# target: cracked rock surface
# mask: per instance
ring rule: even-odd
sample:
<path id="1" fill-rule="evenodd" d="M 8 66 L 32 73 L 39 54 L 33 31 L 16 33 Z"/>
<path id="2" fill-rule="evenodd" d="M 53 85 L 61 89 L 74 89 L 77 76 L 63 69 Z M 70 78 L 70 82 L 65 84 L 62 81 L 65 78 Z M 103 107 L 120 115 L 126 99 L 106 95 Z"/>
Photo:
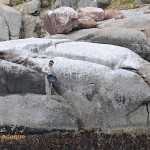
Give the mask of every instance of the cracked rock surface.
<path id="1" fill-rule="evenodd" d="M 6 124 L 3 120 L 7 120 L 8 125 L 12 124 L 27 125 L 26 121 L 21 120 L 22 116 L 26 117 L 28 113 L 35 114 L 34 111 L 37 111 L 37 115 L 29 116 L 32 121 L 27 124 L 32 128 L 38 127 L 38 123 L 41 125 L 41 121 L 40 120 L 37 124 L 36 119 L 32 119 L 32 117 L 37 117 L 44 122 L 45 128 L 55 128 L 48 120 L 53 120 L 58 126 L 62 123 L 62 127 L 66 126 L 73 129 L 80 128 L 113 128 L 124 127 L 145 126 L 149 125 L 149 119 L 150 83 L 150 64 L 139 56 L 130 50 L 119 46 L 115 46 L 107 44 L 100 44 L 84 42 L 73 42 L 68 40 L 50 39 L 42 39 L 30 38 L 30 39 L 10 41 L 0 43 L 0 54 L 1 59 L 6 59 L 1 61 L 1 67 L 5 68 L 5 72 L 0 73 L 8 78 L 5 81 L 5 78 L 1 78 L 1 92 L 6 94 L 5 97 L 1 96 L 0 99 L 3 105 L 3 110 L 0 109 L 2 114 L 5 108 L 6 115 L 2 115 L 1 121 L 3 125 Z M 54 111 L 45 111 L 49 108 L 42 109 L 42 100 L 46 96 L 41 96 L 35 95 L 39 101 L 34 100 L 34 95 L 26 95 L 27 93 L 35 93 L 33 92 L 37 87 L 37 79 L 39 81 L 41 89 L 39 88 L 37 94 L 43 94 L 44 84 L 44 75 L 41 75 L 41 70 L 45 64 L 46 66 L 51 58 L 54 60 L 54 71 L 58 79 L 58 81 L 53 86 L 56 95 L 55 100 L 59 100 L 60 95 L 63 99 L 63 103 L 65 107 L 69 107 L 69 113 L 63 112 L 60 119 L 51 116 L 53 113 L 59 115 L 55 109 L 57 109 L 57 104 L 54 108 Z M 16 89 L 20 86 L 21 90 L 17 93 L 17 90 L 12 93 L 16 95 L 12 95 L 12 111 L 9 110 L 8 104 L 10 97 L 7 93 L 7 88 L 3 91 L 5 83 L 9 87 L 13 82 L 15 80 Z M 52 110 L 55 103 L 50 95 L 45 102 L 45 108 L 47 103 L 51 103 Z M 23 106 L 22 101 L 27 101 L 27 113 L 22 109 Z M 26 78 L 23 76 L 27 70 Z M 16 81 L 16 76 L 21 80 Z M 73 113 L 73 121 L 70 112 Z M 41 117 L 45 114 L 47 118 Z M 20 94 L 24 93 L 25 95 L 18 95 L 18 93 Z M 34 106 L 29 104 L 34 102 Z M 15 109 L 16 116 L 13 115 Z M 13 71 L 12 67 L 10 66 L 15 66 Z M 68 122 L 64 121 L 69 118 Z M 23 74 L 19 73 L 23 70 Z M 31 83 L 31 88 L 29 83 Z M 16 96 L 18 100 L 16 101 Z"/>

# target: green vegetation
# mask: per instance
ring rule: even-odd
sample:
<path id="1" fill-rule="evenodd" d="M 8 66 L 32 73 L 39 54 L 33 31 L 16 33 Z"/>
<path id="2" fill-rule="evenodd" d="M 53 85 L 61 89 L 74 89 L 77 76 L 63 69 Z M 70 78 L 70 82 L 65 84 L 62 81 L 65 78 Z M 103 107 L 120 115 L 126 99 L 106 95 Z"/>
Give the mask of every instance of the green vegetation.
<path id="1" fill-rule="evenodd" d="M 39 39 L 41 36 L 41 25 L 38 23 L 37 23 L 34 29 L 34 32 Z"/>
<path id="2" fill-rule="evenodd" d="M 48 8 L 46 7 L 51 8 L 51 6 L 53 2 L 53 0 L 41 0 L 41 4 L 42 8 Z"/>
<path id="3" fill-rule="evenodd" d="M 123 10 L 128 9 L 132 9 L 139 8 L 139 5 L 134 2 L 134 0 L 115 0 L 112 2 L 111 3 L 106 9 L 113 9 L 122 10 L 125 9 Z"/>

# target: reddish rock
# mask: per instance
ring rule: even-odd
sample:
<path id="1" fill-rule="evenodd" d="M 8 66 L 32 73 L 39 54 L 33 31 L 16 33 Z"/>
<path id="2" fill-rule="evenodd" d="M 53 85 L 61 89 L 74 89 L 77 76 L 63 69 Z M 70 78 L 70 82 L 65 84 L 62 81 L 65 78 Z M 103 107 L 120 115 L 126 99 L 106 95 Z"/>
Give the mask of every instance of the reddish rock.
<path id="1" fill-rule="evenodd" d="M 44 17 L 44 25 L 49 34 L 53 35 L 59 33 L 67 33 L 73 29 L 73 28 L 78 27 L 78 19 L 77 14 L 75 10 L 69 7 L 63 7 L 59 8 L 54 10 L 55 11 L 50 11 L 45 14 Z"/>
<path id="2" fill-rule="evenodd" d="M 79 23 L 79 28 L 92 28 L 96 27 L 96 21 L 90 17 L 85 16 L 85 17 L 80 18 L 78 19 Z"/>
<path id="3" fill-rule="evenodd" d="M 122 12 L 115 10 L 110 10 L 106 12 L 105 13 L 105 18 L 106 20 L 114 18 L 117 19 L 123 19 L 124 18 L 124 14 Z"/>
<path id="4" fill-rule="evenodd" d="M 80 18 L 87 16 L 90 17 L 96 21 L 100 21 L 104 20 L 104 10 L 100 8 L 92 7 L 87 7 L 83 8 L 78 8 L 77 10 L 79 19 Z"/>

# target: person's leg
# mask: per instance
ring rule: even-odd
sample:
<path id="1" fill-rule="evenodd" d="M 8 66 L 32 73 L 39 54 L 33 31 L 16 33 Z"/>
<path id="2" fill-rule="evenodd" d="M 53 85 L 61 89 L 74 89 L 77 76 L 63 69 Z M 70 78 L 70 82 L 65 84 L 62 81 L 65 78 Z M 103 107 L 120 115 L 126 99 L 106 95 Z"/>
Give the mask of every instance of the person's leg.
<path id="1" fill-rule="evenodd" d="M 46 94 L 51 94 L 51 89 L 50 84 L 47 78 L 47 76 L 45 76 L 45 86 Z"/>

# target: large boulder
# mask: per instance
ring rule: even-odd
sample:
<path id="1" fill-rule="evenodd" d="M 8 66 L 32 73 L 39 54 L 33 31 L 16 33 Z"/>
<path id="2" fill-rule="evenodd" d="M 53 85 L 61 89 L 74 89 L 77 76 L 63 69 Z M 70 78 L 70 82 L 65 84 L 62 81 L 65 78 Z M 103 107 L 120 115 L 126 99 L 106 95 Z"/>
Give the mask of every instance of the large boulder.
<path id="1" fill-rule="evenodd" d="M 78 3 L 77 7 L 97 7 L 97 0 L 80 0 Z"/>
<path id="2" fill-rule="evenodd" d="M 80 0 L 55 0 L 54 8 L 58 8 L 64 6 L 70 7 L 74 9 L 78 8 L 77 7 L 78 1 Z"/>
<path id="3" fill-rule="evenodd" d="M 54 61 L 53 70 L 58 80 L 53 86 L 57 93 L 65 98 L 65 102 L 71 107 L 73 112 L 75 112 L 75 116 L 77 123 L 78 128 L 90 128 L 95 127 L 99 128 L 104 127 L 104 128 L 111 127 L 118 127 L 143 126 L 147 126 L 148 122 L 148 114 L 147 107 L 150 100 L 150 74 L 149 72 L 150 68 L 150 64 L 146 61 L 133 52 L 126 48 L 121 47 L 112 45 L 104 44 L 100 44 L 84 42 L 71 42 L 63 40 L 61 44 L 59 40 L 50 40 L 53 44 L 48 46 L 43 46 L 43 48 L 36 57 L 29 57 L 23 65 L 25 65 L 32 69 L 42 68 L 44 65 L 48 65 L 49 59 L 53 59 Z M 35 45 L 29 44 L 29 40 L 22 40 L 22 46 L 24 41 L 24 47 L 19 48 L 17 57 L 22 56 L 22 53 L 31 53 L 30 49 L 28 52 L 24 51 L 25 43 L 28 41 L 28 44 L 26 45 L 26 49 L 33 47 L 33 50 Z M 2 84 L 6 83 L 4 79 L 1 79 Z M 7 53 L 8 55 L 3 58 L 6 58 L 11 55 L 11 53 Z M 143 118 L 139 118 L 138 114 L 143 115 Z M 34 39 L 34 42 L 39 42 L 38 40 Z M 4 43 L 3 48 L 6 42 L 1 42 L 1 44 Z M 14 41 L 8 41 L 11 42 L 14 44 Z M 16 43 L 19 41 L 16 39 Z M 18 47 L 16 44 L 16 49 Z M 12 48 L 15 49 L 15 46 Z M 12 70 L 9 72 L 13 72 Z M 42 56 L 43 54 L 44 58 Z"/>
<path id="4" fill-rule="evenodd" d="M 44 79 L 44 75 L 37 72 L 27 67 L 2 60 L 0 62 L 0 93 L 2 94 L 6 94 L 23 93 L 27 93 L 44 94 L 45 92 L 44 86 L 45 88 Z"/>
<path id="5" fill-rule="evenodd" d="M 98 29 L 95 28 L 91 29 L 85 29 L 72 32 L 66 35 L 60 34 L 55 35 L 51 36 L 47 36 L 47 38 L 53 39 L 57 38 L 56 39 L 60 38 L 61 39 L 70 39 L 74 41 L 86 41 L 95 43 L 108 44 L 116 45 L 128 48 L 130 49 L 141 56 L 143 58 L 148 61 L 150 61 L 150 45 L 147 38 L 146 37 L 142 32 L 136 29 L 130 29 L 119 27 L 118 28 L 114 27 L 104 27 L 106 28 Z"/>
<path id="6" fill-rule="evenodd" d="M 24 38 L 37 37 L 41 37 L 42 35 L 41 29 L 42 25 L 42 20 L 38 17 L 40 16 L 36 16 L 26 15 L 24 13 L 22 22 L 23 26 L 20 33 L 20 38 Z"/>
<path id="7" fill-rule="evenodd" d="M 0 96 L 0 113 L 1 117 L 0 118 L 1 126 L 6 125 L 11 127 L 12 133 L 15 126 L 23 126 L 25 130 L 25 127 L 29 127 L 33 130 L 34 128 L 35 130 L 42 129 L 50 130 L 55 129 L 75 129 L 77 128 L 76 121 L 76 117 L 74 111 L 68 104 L 63 101 L 64 99 L 59 96 L 50 96 L 34 94 L 29 94 L 25 95 L 18 95 Z"/>
<path id="8" fill-rule="evenodd" d="M 21 26 L 22 18 L 22 14 L 13 8 L 8 6 L 1 3 L 0 6 L 0 13 L 5 19 L 7 23 L 7 25 L 9 29 L 9 33 L 10 39 L 19 39 L 20 30 Z"/>
<path id="9" fill-rule="evenodd" d="M 59 33 L 67 33 L 69 32 L 74 28 L 78 27 L 78 19 L 77 14 L 74 9 L 67 7 L 63 7 L 59 8 L 54 10 L 55 11 L 50 11 L 45 14 L 44 19 L 44 23 L 46 30 L 50 33 L 48 34 L 53 35 Z"/>
<path id="10" fill-rule="evenodd" d="M 10 40 L 9 39 L 9 31 L 7 23 L 4 17 L 0 16 L 0 41 Z"/>
<path id="11" fill-rule="evenodd" d="M 85 29 L 90 28 L 95 28 L 96 26 L 97 25 L 95 20 L 90 17 L 86 16 L 84 17 L 82 17 L 78 19 L 79 27 L 80 28 L 87 28 Z"/>
<path id="12" fill-rule="evenodd" d="M 148 33 L 149 33 L 150 23 L 150 14 L 144 14 L 145 11 L 150 9 L 149 8 L 147 5 L 146 7 L 135 9 L 125 10 L 121 11 L 124 15 L 124 19 L 120 19 L 118 20 L 112 19 L 99 22 L 97 22 L 97 24 L 99 28 L 110 27 L 118 27 L 129 28 L 127 29 L 132 28 L 137 29 L 143 32 L 147 35 L 148 39 L 150 37 Z"/>
<path id="13" fill-rule="evenodd" d="M 50 45 L 54 45 L 55 44 L 51 41 L 53 40 L 47 39 L 30 38 L 28 39 L 22 39 L 10 41 L 1 42 L 0 45 L 0 58 L 3 59 L 17 63 L 21 64 L 22 63 L 27 59 L 30 57 L 37 57 L 39 54 L 42 58 L 42 56 L 44 53 L 45 49 L 49 47 Z M 60 39 L 59 41 L 61 41 Z"/>
<path id="14" fill-rule="evenodd" d="M 40 9 L 41 5 L 41 1 L 39 0 L 33 0 L 27 3 L 28 5 L 27 4 L 28 8 L 28 13 L 31 14 L 35 15 L 39 14 L 41 7 Z"/>
<path id="15" fill-rule="evenodd" d="M 90 17 L 96 21 L 100 21 L 104 20 L 104 10 L 100 8 L 90 7 L 86 7 L 84 8 L 78 8 L 77 11 L 79 18 L 86 17 L 84 16 Z"/>

